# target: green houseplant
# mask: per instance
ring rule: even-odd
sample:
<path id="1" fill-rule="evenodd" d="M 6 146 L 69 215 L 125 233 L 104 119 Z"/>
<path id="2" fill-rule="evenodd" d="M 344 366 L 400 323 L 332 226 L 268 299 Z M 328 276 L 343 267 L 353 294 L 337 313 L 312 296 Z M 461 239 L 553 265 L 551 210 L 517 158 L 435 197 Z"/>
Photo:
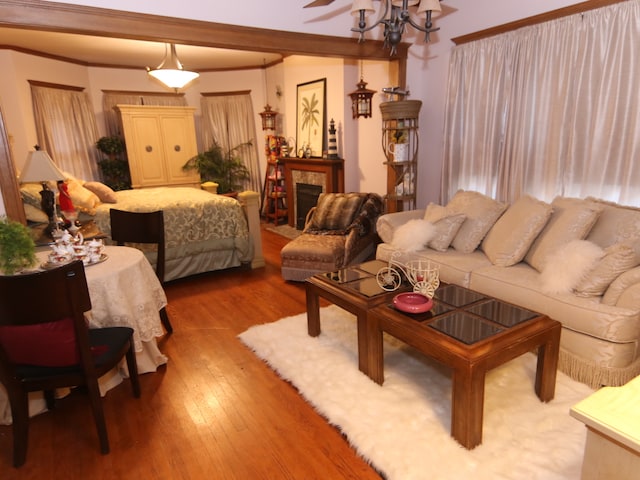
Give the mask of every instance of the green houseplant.
<path id="1" fill-rule="evenodd" d="M 119 136 L 106 136 L 100 138 L 96 143 L 96 148 L 107 157 L 99 161 L 98 165 L 101 171 L 104 182 L 106 184 L 114 190 L 123 190 L 131 188 L 131 182 L 128 161 L 119 157 L 125 152 L 125 143 Z"/>
<path id="2" fill-rule="evenodd" d="M 35 250 L 35 245 L 28 228 L 21 223 L 2 217 L 0 220 L 0 270 L 7 275 L 11 275 L 25 268 L 31 267 L 36 263 Z"/>
<path id="3" fill-rule="evenodd" d="M 184 171 L 192 170 L 196 170 L 200 175 L 202 182 L 214 182 L 218 184 L 218 193 L 222 194 L 226 194 L 239 191 L 243 186 L 243 182 L 250 178 L 250 172 L 244 164 L 240 155 L 243 149 L 251 147 L 253 142 L 249 141 L 238 145 L 231 149 L 226 151 L 216 142 L 207 150 L 198 154 L 187 161 L 182 167 Z"/>

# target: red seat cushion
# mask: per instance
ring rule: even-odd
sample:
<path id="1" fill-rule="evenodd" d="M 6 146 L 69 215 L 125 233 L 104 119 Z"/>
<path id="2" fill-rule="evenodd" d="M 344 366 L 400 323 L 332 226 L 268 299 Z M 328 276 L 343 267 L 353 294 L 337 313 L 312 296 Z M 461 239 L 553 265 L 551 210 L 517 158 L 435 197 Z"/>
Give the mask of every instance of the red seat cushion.
<path id="1" fill-rule="evenodd" d="M 73 322 L 72 318 L 66 318 L 62 320 L 32 325 L 14 326 L 0 326 L 0 344 L 12 363 L 24 365 L 32 365 L 50 367 L 62 367 L 76 365 L 80 362 Z"/>

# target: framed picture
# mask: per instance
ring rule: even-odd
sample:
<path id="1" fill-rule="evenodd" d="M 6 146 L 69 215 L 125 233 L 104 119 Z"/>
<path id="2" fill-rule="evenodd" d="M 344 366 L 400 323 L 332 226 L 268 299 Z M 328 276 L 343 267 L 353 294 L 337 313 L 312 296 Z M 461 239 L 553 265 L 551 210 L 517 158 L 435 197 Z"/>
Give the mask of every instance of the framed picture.
<path id="1" fill-rule="evenodd" d="M 317 80 L 297 85 L 297 112 L 296 123 L 297 133 L 296 140 L 298 157 L 308 147 L 310 147 L 310 156 L 315 157 L 321 157 L 325 149 L 326 114 L 325 116 L 326 104 L 326 78 Z"/>

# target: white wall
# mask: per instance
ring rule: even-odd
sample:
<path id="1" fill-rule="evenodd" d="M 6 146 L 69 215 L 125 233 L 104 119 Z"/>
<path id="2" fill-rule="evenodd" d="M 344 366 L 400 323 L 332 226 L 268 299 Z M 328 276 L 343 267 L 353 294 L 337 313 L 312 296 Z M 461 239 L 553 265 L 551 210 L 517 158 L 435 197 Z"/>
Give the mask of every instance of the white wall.
<path id="1" fill-rule="evenodd" d="M 449 55 L 453 45 L 450 38 L 581 2 L 574 0 L 483 0 L 447 0 L 442 3 L 443 15 L 435 20 L 441 30 L 432 35 L 432 43 L 425 45 L 420 35 L 408 33 L 404 40 L 415 42 L 409 50 L 407 85 L 411 92 L 411 98 L 424 101 L 420 117 L 420 148 L 418 198 L 418 207 L 439 199 L 442 156 L 442 134 Z M 299 0 L 243 0 L 241 8 L 220 8 L 220 3 L 207 0 L 161 0 L 138 2 L 127 0 L 82 0 L 74 2 L 62 2 L 113 9 L 273 29 L 341 36 L 355 36 L 349 30 L 355 23 L 348 11 L 350 0 L 337 0 L 327 7 L 308 9 L 301 8 L 306 2 Z M 347 167 L 347 189 L 384 192 L 384 170 L 380 163 L 385 160 L 379 149 L 381 120 L 377 106 L 383 97 L 378 94 L 373 98 L 376 103 L 374 117 L 353 122 L 346 108 L 340 109 L 338 98 L 331 98 L 331 109 L 342 111 L 344 156 Z M 295 95 L 290 88 L 302 77 L 306 81 L 325 77 L 321 68 L 309 64 L 301 66 L 307 71 L 294 74 L 296 78 L 286 75 L 274 74 L 285 86 L 285 96 Z M 365 62 L 365 80 L 369 82 L 368 87 L 380 91 L 389 75 L 382 66 Z M 359 66 L 347 64 L 336 77 L 336 86 L 342 81 L 346 92 L 354 90 L 359 76 Z M 285 127 L 284 135 L 290 136 L 296 127 L 290 127 L 291 118 L 295 118 L 289 110 L 291 103 L 286 101 L 287 109 L 282 120 Z M 374 29 L 372 37 L 380 38 L 381 29 Z M 4 83 L 11 80 L 0 79 L 0 92 L 4 91 Z M 257 114 L 266 101 L 262 98 L 256 111 Z M 269 102 L 277 103 L 270 89 Z M 4 104 L 15 99 L 0 98 Z M 348 142 L 354 136 L 358 142 Z"/>

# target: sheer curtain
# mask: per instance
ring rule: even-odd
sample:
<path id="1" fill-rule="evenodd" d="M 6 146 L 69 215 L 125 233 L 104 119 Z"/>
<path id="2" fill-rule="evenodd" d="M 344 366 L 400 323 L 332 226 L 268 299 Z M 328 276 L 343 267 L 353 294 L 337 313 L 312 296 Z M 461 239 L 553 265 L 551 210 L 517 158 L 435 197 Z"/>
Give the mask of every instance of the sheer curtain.
<path id="1" fill-rule="evenodd" d="M 96 180 L 100 179 L 97 163 L 98 159 L 98 153 L 95 144 L 99 137 L 93 109 L 88 95 L 80 89 L 61 86 L 57 87 L 40 85 L 34 82 L 31 86 L 32 100 L 36 125 L 36 131 L 40 147 L 47 152 L 61 169 L 83 180 Z"/>
<path id="2" fill-rule="evenodd" d="M 251 140 L 253 147 L 243 149 L 242 159 L 249 170 L 251 178 L 244 187 L 257 192 L 261 191 L 260 173 L 258 159 L 257 143 L 255 139 L 255 117 L 251 100 L 249 93 L 239 93 L 235 92 L 226 94 L 203 94 L 201 101 L 202 119 L 202 131 L 203 145 L 206 150 L 216 142 L 224 149 L 228 149 Z"/>
<path id="3" fill-rule="evenodd" d="M 640 108 L 638 93 L 640 76 L 640 1 L 634 0 L 571 16 L 455 47 L 451 57 L 445 126 L 444 165 L 442 183 L 442 202 L 446 201 L 460 188 L 477 190 L 502 200 L 512 201 L 526 193 L 548 201 L 557 195 L 584 197 L 590 195 L 628 204 L 640 205 L 640 168 L 636 167 L 640 152 Z"/>
<path id="4" fill-rule="evenodd" d="M 167 106 L 187 106 L 187 101 L 183 94 L 156 93 L 150 92 L 107 91 L 103 90 L 103 110 L 106 129 L 108 136 L 123 136 L 119 114 L 114 108 L 117 104 L 128 105 L 144 105 Z"/>

